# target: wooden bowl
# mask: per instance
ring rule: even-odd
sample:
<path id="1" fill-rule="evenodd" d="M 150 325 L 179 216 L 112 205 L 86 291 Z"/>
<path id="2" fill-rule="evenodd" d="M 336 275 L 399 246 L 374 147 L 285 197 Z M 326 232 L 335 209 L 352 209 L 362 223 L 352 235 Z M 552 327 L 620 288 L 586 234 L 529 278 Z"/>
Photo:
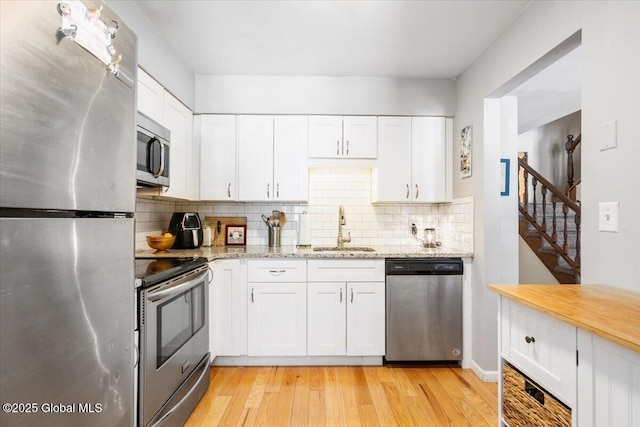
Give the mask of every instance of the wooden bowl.
<path id="1" fill-rule="evenodd" d="M 162 252 L 167 252 L 168 248 L 169 250 L 175 242 L 176 236 L 154 235 L 147 235 L 146 238 L 148 246 L 154 249 L 156 249 L 155 253 Z"/>

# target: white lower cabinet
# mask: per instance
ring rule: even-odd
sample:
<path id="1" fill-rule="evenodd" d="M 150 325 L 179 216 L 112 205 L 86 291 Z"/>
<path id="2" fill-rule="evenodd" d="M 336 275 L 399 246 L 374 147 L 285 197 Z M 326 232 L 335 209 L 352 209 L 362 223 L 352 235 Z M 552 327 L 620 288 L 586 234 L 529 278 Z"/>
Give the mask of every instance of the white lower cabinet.
<path id="1" fill-rule="evenodd" d="M 307 311 L 306 306 L 306 282 L 299 279 L 306 276 L 306 260 L 248 260 L 248 333 L 248 356 L 306 356 Z"/>
<path id="2" fill-rule="evenodd" d="M 209 264 L 214 274 L 210 289 L 210 344 L 212 356 L 238 356 L 244 353 L 243 336 L 243 330 L 246 326 L 246 314 L 243 308 L 244 298 L 242 298 L 244 285 L 241 275 L 240 259 L 215 260 Z"/>
<path id="3" fill-rule="evenodd" d="M 354 356 L 384 356 L 385 344 L 385 303 L 384 260 L 309 260 L 308 307 L 308 338 L 307 353 L 311 356 L 341 355 Z M 350 281 L 337 281 L 341 277 Z"/>
<path id="4" fill-rule="evenodd" d="M 578 369 L 578 426 L 583 427 L 635 427 L 640 425 L 640 353 L 636 352 L 595 335 L 587 331 L 578 329 L 579 364 Z"/>
<path id="5" fill-rule="evenodd" d="M 538 382 L 543 387 L 569 406 L 574 406 L 576 399 L 576 354 L 577 348 L 576 327 L 567 323 L 508 299 L 502 299 L 502 356 L 525 374 Z"/>

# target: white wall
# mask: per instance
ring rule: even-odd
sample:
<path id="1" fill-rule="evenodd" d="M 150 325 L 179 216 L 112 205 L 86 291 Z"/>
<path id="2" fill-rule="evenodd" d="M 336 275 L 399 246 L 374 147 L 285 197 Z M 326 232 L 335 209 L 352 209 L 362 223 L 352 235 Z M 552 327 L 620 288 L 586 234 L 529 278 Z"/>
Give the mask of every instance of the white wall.
<path id="1" fill-rule="evenodd" d="M 462 180 L 454 173 L 454 197 L 474 195 L 475 231 L 473 301 L 473 362 L 485 371 L 497 370 L 497 297 L 486 291 L 486 286 L 502 275 L 495 261 L 495 253 L 487 243 L 492 237 L 485 232 L 495 227 L 494 222 L 501 221 L 500 208 L 486 199 L 495 189 L 485 188 L 486 174 L 494 176 L 500 171 L 484 166 L 497 164 L 500 154 L 489 146 L 496 141 L 485 141 L 484 122 L 484 99 L 506 86 L 538 60 L 581 29 L 583 57 L 582 164 L 583 191 L 582 256 L 582 283 L 600 283 L 640 291 L 640 230 L 635 220 L 640 216 L 640 158 L 637 125 L 637 119 L 640 115 L 640 27 L 638 21 L 640 2 L 532 2 L 517 19 L 486 52 L 459 77 L 456 87 L 456 112 L 454 122 L 454 135 L 459 135 L 461 129 L 470 124 L 474 125 L 473 148 L 473 176 Z M 597 205 L 598 201 L 621 201 L 621 233 L 600 233 L 597 228 Z M 618 149 L 602 153 L 598 151 L 599 131 L 600 124 L 613 119 L 618 119 Z M 502 259 L 499 263 L 517 263 L 518 249 Z M 454 142 L 454 153 L 459 153 L 459 136 Z"/>
<path id="2" fill-rule="evenodd" d="M 286 114 L 334 114 L 357 115 L 413 115 L 452 116 L 454 112 L 454 90 L 455 82 L 451 80 L 403 79 L 376 77 L 306 77 L 268 76 L 228 76 L 196 75 L 196 113 Z"/>
<path id="3" fill-rule="evenodd" d="M 540 259 L 522 238 L 519 238 L 519 283 L 524 284 L 557 284 L 559 283 L 555 277 L 551 273 Z"/>
<path id="4" fill-rule="evenodd" d="M 169 45 L 160 35 L 148 19 L 132 1 L 110 0 L 108 4 L 138 36 L 138 64 L 143 68 L 184 104 L 191 109 L 195 109 L 195 75 L 178 57 Z"/>
<path id="5" fill-rule="evenodd" d="M 567 183 L 567 155 L 564 145 L 569 134 L 577 138 L 581 131 L 581 110 L 536 128 L 523 133 L 518 136 L 518 152 L 528 152 L 528 163 L 547 179 L 563 191 Z M 582 144 L 579 144 L 574 153 L 574 182 L 581 178 L 581 156 Z"/>

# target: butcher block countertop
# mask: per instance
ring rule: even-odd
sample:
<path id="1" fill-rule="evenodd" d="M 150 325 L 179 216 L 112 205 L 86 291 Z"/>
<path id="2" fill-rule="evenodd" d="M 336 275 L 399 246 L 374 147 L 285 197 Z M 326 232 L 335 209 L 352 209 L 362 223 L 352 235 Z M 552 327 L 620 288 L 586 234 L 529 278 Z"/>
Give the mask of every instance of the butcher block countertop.
<path id="1" fill-rule="evenodd" d="M 604 285 L 489 285 L 488 289 L 508 298 L 600 336 L 640 353 L 640 293 L 633 292 Z"/>

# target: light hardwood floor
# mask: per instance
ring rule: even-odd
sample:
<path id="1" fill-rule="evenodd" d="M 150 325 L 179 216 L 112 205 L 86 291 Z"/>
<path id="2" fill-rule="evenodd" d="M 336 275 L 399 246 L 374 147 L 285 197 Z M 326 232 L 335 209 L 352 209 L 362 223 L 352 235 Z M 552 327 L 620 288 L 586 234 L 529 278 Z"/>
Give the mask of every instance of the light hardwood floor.
<path id="1" fill-rule="evenodd" d="M 438 365 L 431 367 L 389 367 L 385 366 L 365 367 L 211 367 L 211 386 L 186 423 L 186 427 L 206 427 L 222 425 L 245 426 L 420 426 L 493 427 L 497 425 L 497 384 L 482 382 L 472 371 L 454 367 Z"/>

